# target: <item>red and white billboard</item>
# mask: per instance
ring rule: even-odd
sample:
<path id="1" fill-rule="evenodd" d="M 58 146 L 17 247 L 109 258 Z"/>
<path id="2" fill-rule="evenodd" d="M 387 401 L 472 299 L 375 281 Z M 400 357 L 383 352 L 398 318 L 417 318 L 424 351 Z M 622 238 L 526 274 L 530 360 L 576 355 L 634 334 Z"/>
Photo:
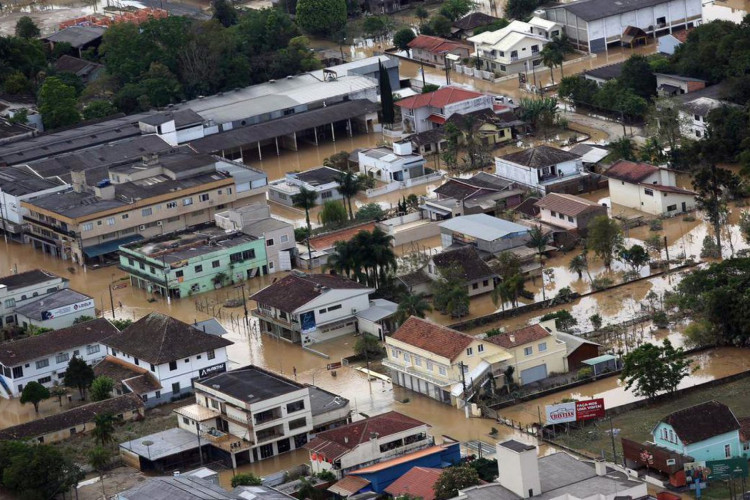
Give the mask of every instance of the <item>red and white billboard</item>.
<path id="1" fill-rule="evenodd" d="M 605 418 L 605 407 L 603 398 L 594 399 L 585 401 L 580 401 L 576 402 L 576 420 L 579 421 L 592 419 Z"/>
<path id="2" fill-rule="evenodd" d="M 554 424 L 602 418 L 605 416 L 605 411 L 604 400 L 601 398 L 590 400 L 564 403 L 552 405 L 546 405 L 546 410 L 547 424 Z"/>

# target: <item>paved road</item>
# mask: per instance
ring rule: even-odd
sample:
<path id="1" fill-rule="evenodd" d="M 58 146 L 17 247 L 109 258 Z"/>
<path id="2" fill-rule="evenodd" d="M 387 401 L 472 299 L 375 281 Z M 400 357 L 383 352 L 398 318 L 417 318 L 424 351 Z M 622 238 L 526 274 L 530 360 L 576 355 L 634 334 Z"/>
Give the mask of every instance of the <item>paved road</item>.
<path id="1" fill-rule="evenodd" d="M 636 144 L 641 145 L 645 143 L 644 133 L 641 127 L 635 126 L 626 126 L 626 133 L 624 133 L 622 125 L 617 122 L 581 114 L 570 111 L 563 111 L 560 115 L 570 122 L 593 128 L 605 132 L 609 137 L 609 141 L 613 141 L 621 138 L 626 135 L 632 139 Z"/>

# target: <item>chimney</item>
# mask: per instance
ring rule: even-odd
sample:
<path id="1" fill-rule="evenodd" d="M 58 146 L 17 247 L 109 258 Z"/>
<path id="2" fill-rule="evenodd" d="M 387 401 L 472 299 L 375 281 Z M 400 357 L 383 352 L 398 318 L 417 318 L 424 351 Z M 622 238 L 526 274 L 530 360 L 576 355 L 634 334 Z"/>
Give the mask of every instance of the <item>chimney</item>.
<path id="1" fill-rule="evenodd" d="M 597 476 L 605 476 L 607 473 L 607 469 L 605 460 L 602 458 L 597 458 L 595 461 L 595 471 Z"/>
<path id="2" fill-rule="evenodd" d="M 153 154 L 142 156 L 142 162 L 144 166 L 154 166 L 158 164 L 159 162 L 159 155 L 155 153 L 151 153 Z"/>
<path id="3" fill-rule="evenodd" d="M 516 339 L 514 334 L 509 334 L 509 339 L 512 343 L 516 343 L 515 342 Z"/>
<path id="4" fill-rule="evenodd" d="M 344 439 L 345 444 L 348 444 L 349 443 L 349 439 L 348 436 L 345 436 Z"/>
<path id="5" fill-rule="evenodd" d="M 539 473 L 537 451 L 535 446 L 512 440 L 496 444 L 497 453 L 496 457 L 498 461 L 499 481 L 502 486 L 524 499 L 533 497 L 542 493 Z"/>

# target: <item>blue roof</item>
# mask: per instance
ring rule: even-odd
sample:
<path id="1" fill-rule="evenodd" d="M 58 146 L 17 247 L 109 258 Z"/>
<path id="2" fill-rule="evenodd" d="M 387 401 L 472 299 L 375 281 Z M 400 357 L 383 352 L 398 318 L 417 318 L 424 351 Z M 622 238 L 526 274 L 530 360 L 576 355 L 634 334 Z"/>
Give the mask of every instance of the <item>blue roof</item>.
<path id="1" fill-rule="evenodd" d="M 606 354 L 593 358 L 581 361 L 585 364 L 592 366 L 617 359 L 615 356 L 610 354 Z"/>
<path id="2" fill-rule="evenodd" d="M 114 240 L 84 248 L 84 253 L 90 258 L 91 258 L 110 253 L 117 252 L 120 246 L 136 241 L 144 239 L 140 234 L 136 234 L 127 237 Z"/>

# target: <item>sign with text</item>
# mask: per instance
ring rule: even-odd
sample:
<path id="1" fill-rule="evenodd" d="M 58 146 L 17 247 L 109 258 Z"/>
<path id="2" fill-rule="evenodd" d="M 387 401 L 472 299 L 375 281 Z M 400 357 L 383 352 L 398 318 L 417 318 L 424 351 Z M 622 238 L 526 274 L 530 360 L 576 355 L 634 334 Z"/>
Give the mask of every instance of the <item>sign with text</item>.
<path id="1" fill-rule="evenodd" d="M 221 363 L 219 364 L 204 368 L 199 371 L 199 377 L 202 378 L 207 376 L 225 372 L 226 370 L 226 363 Z"/>
<path id="2" fill-rule="evenodd" d="M 584 401 L 570 402 L 551 405 L 546 405 L 546 420 L 548 424 L 555 424 L 601 418 L 605 417 L 605 411 L 604 400 L 600 398 Z"/>
<path id="3" fill-rule="evenodd" d="M 94 307 L 94 299 L 88 299 L 80 302 L 42 312 L 41 314 L 42 320 L 47 320 L 62 316 L 71 314 Z"/>
<path id="4" fill-rule="evenodd" d="M 605 407 L 603 398 L 594 399 L 585 401 L 580 401 L 576 402 L 576 420 L 579 421 L 605 417 Z"/>
<path id="5" fill-rule="evenodd" d="M 711 461 L 706 461 L 706 466 L 708 470 L 708 480 L 723 480 L 733 478 L 748 477 L 748 463 L 746 459 L 740 458 L 730 458 L 730 459 Z"/>

